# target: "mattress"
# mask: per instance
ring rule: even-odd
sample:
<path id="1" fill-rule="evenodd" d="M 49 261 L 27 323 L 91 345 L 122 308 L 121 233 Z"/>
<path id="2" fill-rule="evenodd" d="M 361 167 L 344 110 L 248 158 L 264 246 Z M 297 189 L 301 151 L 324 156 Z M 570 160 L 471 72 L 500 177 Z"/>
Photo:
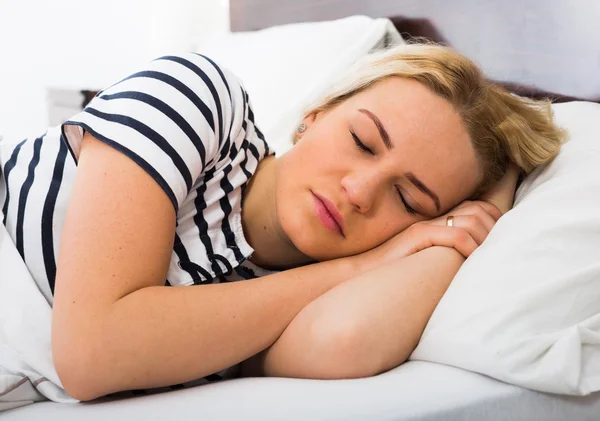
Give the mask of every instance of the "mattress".
<path id="1" fill-rule="evenodd" d="M 360 420 L 419 421 L 442 420 L 531 421 L 598 420 L 600 412 L 600 393 L 582 397 L 559 396 L 541 393 L 506 384 L 485 376 L 448 366 L 418 361 L 412 361 L 375 377 L 349 380 L 315 380 L 276 378 L 251 378 L 237 379 L 185 389 L 124 399 L 106 398 L 80 404 L 62 404 L 51 402 L 41 402 L 4 412 L 1 416 L 3 421 L 30 421 L 35 419 L 68 421 L 83 420 L 184 420 Z"/>

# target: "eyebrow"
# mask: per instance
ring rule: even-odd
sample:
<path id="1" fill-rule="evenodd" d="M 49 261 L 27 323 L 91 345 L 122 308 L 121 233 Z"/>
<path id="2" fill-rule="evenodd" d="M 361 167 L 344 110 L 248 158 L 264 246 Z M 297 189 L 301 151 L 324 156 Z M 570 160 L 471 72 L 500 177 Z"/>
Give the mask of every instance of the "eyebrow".
<path id="1" fill-rule="evenodd" d="M 437 211 L 439 212 L 441 208 L 439 197 L 431 190 L 411 172 L 408 172 L 404 174 L 411 183 L 417 188 L 424 193 L 430 197 L 434 202 L 436 206 Z"/>
<path id="2" fill-rule="evenodd" d="M 366 115 L 374 122 L 387 149 L 390 150 L 394 147 L 387 132 L 380 121 L 377 116 L 368 110 L 364 109 L 359 109 L 360 112 Z"/>

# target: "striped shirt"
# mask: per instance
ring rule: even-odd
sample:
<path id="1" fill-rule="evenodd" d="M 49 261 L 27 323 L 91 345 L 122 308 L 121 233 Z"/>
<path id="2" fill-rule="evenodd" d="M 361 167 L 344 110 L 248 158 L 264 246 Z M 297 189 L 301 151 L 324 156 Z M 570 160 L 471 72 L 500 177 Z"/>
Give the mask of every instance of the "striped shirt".
<path id="1" fill-rule="evenodd" d="M 205 56 L 193 53 L 160 57 L 147 64 L 144 68 L 102 91 L 79 113 L 60 126 L 51 128 L 43 135 L 18 142 L 0 142 L 0 204 L 2 221 L 42 293 L 52 306 L 57 254 L 83 136 L 86 131 L 131 158 L 155 180 L 168 196 L 177 216 L 174 244 L 165 285 L 177 286 L 235 281 L 272 274 L 246 260 L 254 251 L 244 237 L 241 218 L 242 195 L 260 161 L 273 153 L 255 123 L 250 101 L 240 79 Z"/>

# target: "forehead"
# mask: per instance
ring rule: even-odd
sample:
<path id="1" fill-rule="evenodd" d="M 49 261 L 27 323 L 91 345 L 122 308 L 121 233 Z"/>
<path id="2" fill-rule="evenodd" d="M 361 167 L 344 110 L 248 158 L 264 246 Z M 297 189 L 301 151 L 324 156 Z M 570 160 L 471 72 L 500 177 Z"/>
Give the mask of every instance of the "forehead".
<path id="1" fill-rule="evenodd" d="M 352 113 L 352 118 L 377 136 L 375 126 L 364 113 L 357 111 L 362 108 L 367 109 L 377 116 L 388 133 L 394 148 L 388 153 L 390 160 L 406 171 L 413 173 L 439 195 L 443 208 L 471 195 L 478 181 L 478 163 L 472 143 L 461 117 L 451 104 L 417 81 L 398 77 L 391 77 L 376 83 L 369 88 L 350 98 L 347 102 L 347 111 Z"/>

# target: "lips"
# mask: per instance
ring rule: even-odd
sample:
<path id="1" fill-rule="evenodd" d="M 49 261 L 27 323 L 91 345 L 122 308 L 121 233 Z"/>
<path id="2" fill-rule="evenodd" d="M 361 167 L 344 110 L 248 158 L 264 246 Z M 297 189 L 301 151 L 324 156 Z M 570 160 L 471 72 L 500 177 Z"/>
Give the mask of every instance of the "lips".
<path id="1" fill-rule="evenodd" d="M 343 236 L 345 236 L 344 231 L 344 220 L 341 214 L 337 209 L 333 203 L 323 196 L 313 192 L 313 193 L 323 204 L 328 212 L 334 220 L 338 226 Z"/>

